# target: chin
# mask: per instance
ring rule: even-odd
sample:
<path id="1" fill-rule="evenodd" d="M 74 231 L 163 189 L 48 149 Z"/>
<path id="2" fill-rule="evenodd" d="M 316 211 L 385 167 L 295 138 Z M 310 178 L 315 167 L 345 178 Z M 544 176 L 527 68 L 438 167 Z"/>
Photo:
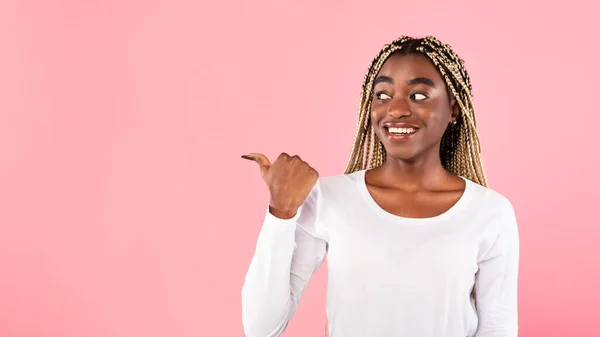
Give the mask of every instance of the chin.
<path id="1" fill-rule="evenodd" d="M 386 147 L 386 155 L 388 159 L 394 159 L 403 161 L 408 162 L 416 161 L 422 154 L 422 152 L 416 149 L 412 148 L 401 148 L 397 147 Z M 385 148 L 385 143 L 384 146 Z"/>

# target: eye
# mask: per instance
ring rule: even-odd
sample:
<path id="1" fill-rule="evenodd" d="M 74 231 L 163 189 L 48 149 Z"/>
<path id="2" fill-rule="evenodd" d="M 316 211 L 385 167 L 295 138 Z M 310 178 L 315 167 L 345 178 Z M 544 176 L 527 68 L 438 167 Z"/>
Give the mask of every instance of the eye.
<path id="1" fill-rule="evenodd" d="M 390 97 L 389 95 L 382 92 L 377 92 L 375 95 L 377 99 L 382 100 L 384 100 L 391 99 L 391 95 Z"/>
<path id="2" fill-rule="evenodd" d="M 428 97 L 425 95 L 420 93 L 416 93 L 412 95 L 411 94 L 411 99 L 418 101 L 427 99 Z"/>

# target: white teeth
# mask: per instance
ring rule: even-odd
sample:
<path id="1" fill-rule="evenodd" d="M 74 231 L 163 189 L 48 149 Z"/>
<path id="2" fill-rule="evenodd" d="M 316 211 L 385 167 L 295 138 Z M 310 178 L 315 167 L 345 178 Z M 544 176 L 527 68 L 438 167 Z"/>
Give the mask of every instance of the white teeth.
<path id="1" fill-rule="evenodd" d="M 390 133 L 397 134 L 408 134 L 416 132 L 418 130 L 415 128 L 397 128 L 389 127 L 388 129 Z"/>

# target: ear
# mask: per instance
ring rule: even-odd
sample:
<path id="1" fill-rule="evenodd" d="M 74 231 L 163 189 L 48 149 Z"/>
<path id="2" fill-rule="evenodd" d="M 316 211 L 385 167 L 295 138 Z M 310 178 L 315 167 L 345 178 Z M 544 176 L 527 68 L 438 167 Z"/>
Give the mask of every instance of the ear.
<path id="1" fill-rule="evenodd" d="M 460 106 L 456 100 L 455 98 L 452 98 L 450 102 L 451 112 L 451 119 L 452 121 L 456 121 L 458 118 L 460 114 Z"/>

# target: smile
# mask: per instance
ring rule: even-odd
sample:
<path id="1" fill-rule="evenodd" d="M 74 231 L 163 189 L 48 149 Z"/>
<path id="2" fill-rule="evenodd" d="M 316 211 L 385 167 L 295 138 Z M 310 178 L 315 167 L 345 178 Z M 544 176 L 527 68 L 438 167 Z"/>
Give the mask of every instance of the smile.
<path id="1" fill-rule="evenodd" d="M 405 140 L 410 138 L 415 135 L 418 131 L 419 130 L 418 128 L 410 127 L 406 128 L 402 127 L 385 127 L 387 138 L 390 140 Z"/>
<path id="2" fill-rule="evenodd" d="M 414 133 L 419 129 L 413 128 L 401 128 L 389 127 L 388 130 L 389 133 L 394 134 L 410 134 Z"/>

